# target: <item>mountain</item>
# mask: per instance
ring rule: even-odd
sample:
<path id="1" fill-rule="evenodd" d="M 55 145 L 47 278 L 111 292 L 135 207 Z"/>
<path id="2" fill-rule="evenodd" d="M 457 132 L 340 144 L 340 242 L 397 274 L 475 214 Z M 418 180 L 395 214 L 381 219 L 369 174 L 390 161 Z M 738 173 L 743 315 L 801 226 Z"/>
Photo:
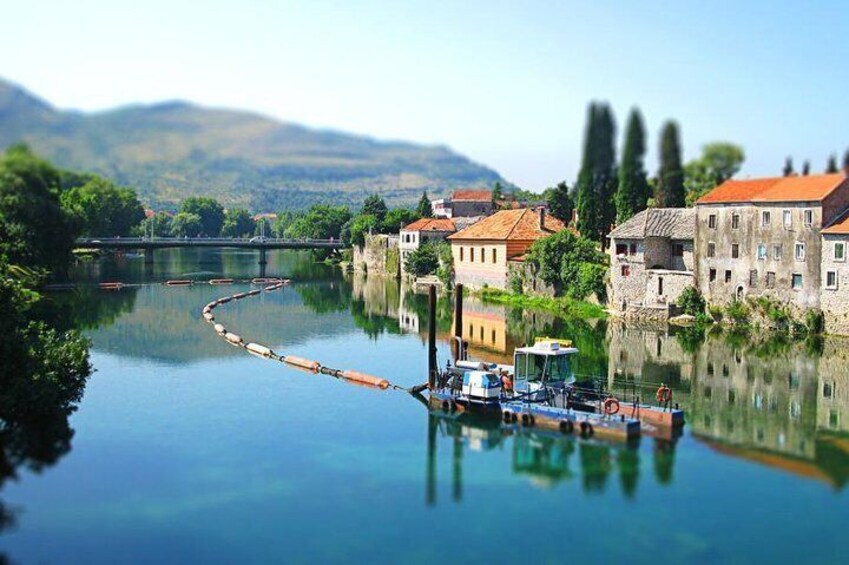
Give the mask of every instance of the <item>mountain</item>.
<path id="1" fill-rule="evenodd" d="M 226 206 L 245 206 L 259 212 L 304 207 L 316 202 L 359 204 L 368 194 L 379 193 L 391 205 L 415 203 L 424 189 L 434 196 L 462 187 L 487 187 L 502 179 L 495 171 L 473 162 L 444 146 L 428 146 L 396 141 L 384 141 L 332 131 L 315 130 L 248 112 L 206 108 L 180 101 L 148 105 L 129 106 L 96 113 L 64 112 L 13 84 L 0 79 L 0 149 L 21 141 L 55 164 L 66 169 L 96 173 L 137 190 L 142 200 L 154 207 L 172 207 L 186 196 L 199 195 L 216 197 Z"/>

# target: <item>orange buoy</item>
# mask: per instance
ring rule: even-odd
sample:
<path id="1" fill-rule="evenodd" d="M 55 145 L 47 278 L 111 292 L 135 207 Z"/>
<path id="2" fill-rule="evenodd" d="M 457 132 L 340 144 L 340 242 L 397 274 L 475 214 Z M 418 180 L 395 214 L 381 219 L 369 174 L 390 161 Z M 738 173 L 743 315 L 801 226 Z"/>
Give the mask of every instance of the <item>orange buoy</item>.
<path id="1" fill-rule="evenodd" d="M 165 282 L 165 286 L 184 286 L 193 284 L 193 280 L 183 279 L 177 279 L 173 280 L 169 280 Z"/>
<path id="2" fill-rule="evenodd" d="M 672 397 L 672 392 L 670 388 L 664 384 L 661 384 L 656 393 L 656 398 L 659 403 L 666 403 L 671 401 Z"/>
<path id="3" fill-rule="evenodd" d="M 604 413 L 607 415 L 614 415 L 618 413 L 620 409 L 620 404 L 617 398 L 611 397 L 604 401 Z"/>
<path id="4" fill-rule="evenodd" d="M 341 375 L 344 379 L 376 387 L 382 389 L 387 389 L 391 384 L 385 379 L 359 372 L 350 370 L 342 370 Z"/>
<path id="5" fill-rule="evenodd" d="M 125 285 L 120 282 L 104 282 L 98 284 L 99 288 L 103 289 L 114 290 L 120 289 Z"/>
<path id="6" fill-rule="evenodd" d="M 232 284 L 235 280 L 231 278 L 223 278 L 221 279 L 213 279 L 209 280 L 209 284 L 214 285 Z"/>
<path id="7" fill-rule="evenodd" d="M 310 370 L 314 372 L 318 372 L 322 366 L 316 361 L 307 359 L 291 355 L 286 355 L 288 356 L 283 357 L 283 361 L 288 364 Z"/>

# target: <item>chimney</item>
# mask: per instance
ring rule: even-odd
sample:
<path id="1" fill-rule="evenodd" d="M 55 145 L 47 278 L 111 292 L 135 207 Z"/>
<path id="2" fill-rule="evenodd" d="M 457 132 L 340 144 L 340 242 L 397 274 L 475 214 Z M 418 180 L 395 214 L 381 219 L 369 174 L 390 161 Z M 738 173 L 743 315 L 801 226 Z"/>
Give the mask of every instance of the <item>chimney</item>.
<path id="1" fill-rule="evenodd" d="M 545 208 L 541 206 L 538 208 L 539 220 L 539 227 L 541 231 L 545 231 Z"/>

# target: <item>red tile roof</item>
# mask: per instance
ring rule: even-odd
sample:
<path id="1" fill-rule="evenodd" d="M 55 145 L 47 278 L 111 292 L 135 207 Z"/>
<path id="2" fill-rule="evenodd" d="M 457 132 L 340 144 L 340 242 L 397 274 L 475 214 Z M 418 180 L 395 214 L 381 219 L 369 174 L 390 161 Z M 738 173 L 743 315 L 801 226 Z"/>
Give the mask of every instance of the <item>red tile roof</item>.
<path id="1" fill-rule="evenodd" d="M 492 192 L 489 190 L 455 190 L 451 198 L 452 201 L 463 201 L 486 202 L 492 201 Z"/>
<path id="2" fill-rule="evenodd" d="M 839 217 L 827 227 L 821 231 L 826 234 L 849 234 L 849 209 Z"/>
<path id="3" fill-rule="evenodd" d="M 518 210 L 506 210 L 498 212 L 448 237 L 451 240 L 507 240 L 532 241 L 556 233 L 565 229 L 565 225 L 558 219 L 546 213 L 544 220 L 544 231 L 539 228 L 539 214 L 536 210 L 526 209 Z"/>
<path id="4" fill-rule="evenodd" d="M 728 180 L 698 200 L 698 204 L 756 202 L 790 202 L 821 201 L 845 182 L 846 176 L 842 173 L 835 174 L 765 178 L 737 181 L 739 180 Z"/>
<path id="5" fill-rule="evenodd" d="M 454 223 L 451 219 L 444 218 L 421 218 L 401 228 L 404 231 L 436 231 L 453 232 L 457 230 Z"/>

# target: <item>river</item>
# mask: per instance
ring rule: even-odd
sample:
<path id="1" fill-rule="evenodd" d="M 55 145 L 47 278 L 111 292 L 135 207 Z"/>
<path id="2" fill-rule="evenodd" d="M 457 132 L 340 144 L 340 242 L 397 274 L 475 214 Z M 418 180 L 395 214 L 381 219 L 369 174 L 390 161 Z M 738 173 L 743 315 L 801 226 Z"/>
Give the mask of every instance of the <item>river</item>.
<path id="1" fill-rule="evenodd" d="M 720 334 L 696 340 L 688 334 L 625 327 L 606 321 L 561 320 L 549 314 L 465 301 L 464 328 L 473 356 L 507 361 L 513 348 L 543 334 L 573 339 L 581 351 L 577 372 L 601 377 L 612 389 L 652 391 L 661 380 L 671 385 L 688 421 L 681 438 L 645 438 L 631 446 L 528 432 L 506 433 L 498 425 L 435 416 L 407 393 L 366 389 L 257 358 L 226 344 L 199 318 L 200 309 L 209 299 L 249 288 L 247 284 L 174 288 L 157 284 L 169 278 L 253 277 L 259 273 L 254 253 L 191 249 L 158 252 L 152 271 L 137 257 L 110 258 L 81 265 L 73 276 L 83 286 L 77 293 L 49 295 L 68 322 L 91 337 L 94 372 L 78 409 L 70 418 L 71 439 L 44 454 L 17 462 L 0 493 L 7 515 L 0 538 L 0 554 L 21 563 L 250 562 L 419 562 L 484 560 L 488 562 L 653 561 L 694 562 L 843 561 L 845 552 L 844 529 L 849 510 L 849 375 L 846 340 L 761 342 Z M 405 387 L 423 382 L 426 375 L 427 301 L 390 281 L 344 276 L 336 269 L 311 262 L 308 252 L 276 252 L 269 255 L 268 274 L 291 277 L 291 287 L 221 307 L 215 317 L 244 336 L 278 350 L 385 377 Z M 450 306 L 441 302 L 438 312 L 439 361 L 445 364 L 451 327 Z M 95 290 L 89 283 L 116 280 L 141 284 L 118 291 Z"/>

